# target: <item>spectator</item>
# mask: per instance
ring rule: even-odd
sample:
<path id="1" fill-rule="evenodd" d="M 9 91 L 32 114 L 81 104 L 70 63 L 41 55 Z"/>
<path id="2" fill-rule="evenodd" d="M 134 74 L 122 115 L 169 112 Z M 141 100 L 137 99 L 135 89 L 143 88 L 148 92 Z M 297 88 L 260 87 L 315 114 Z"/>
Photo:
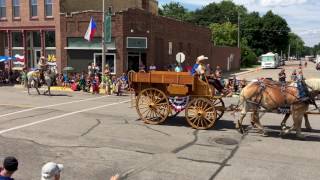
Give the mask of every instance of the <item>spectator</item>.
<path id="1" fill-rule="evenodd" d="M 176 72 L 182 72 L 182 67 L 178 64 L 176 64 L 175 71 Z"/>
<path id="2" fill-rule="evenodd" d="M 149 66 L 149 71 L 155 71 L 156 70 L 156 66 L 153 64 Z"/>
<path id="3" fill-rule="evenodd" d="M 92 81 L 92 94 L 99 94 L 99 89 L 100 85 L 99 76 L 98 77 L 97 73 Z"/>
<path id="4" fill-rule="evenodd" d="M 191 75 L 192 68 L 193 67 L 189 65 L 191 64 L 187 63 L 185 67 L 185 71 L 190 73 Z"/>
<path id="5" fill-rule="evenodd" d="M 210 64 L 207 64 L 206 67 L 206 75 L 209 76 L 212 74 L 212 70 Z"/>
<path id="6" fill-rule="evenodd" d="M 57 86 L 63 86 L 64 78 L 62 74 L 60 72 L 56 78 L 56 82 Z"/>
<path id="7" fill-rule="evenodd" d="M 0 180 L 15 180 L 11 177 L 18 168 L 18 160 L 14 157 L 7 157 L 4 159 L 3 166 L 4 167 L 0 167 Z"/>
<path id="8" fill-rule="evenodd" d="M 139 66 L 139 71 L 145 71 L 145 66 L 143 62 L 141 62 Z"/>
<path id="9" fill-rule="evenodd" d="M 49 162 L 47 163 L 42 167 L 41 174 L 41 180 L 60 180 L 61 176 L 61 173 L 63 169 L 63 165 L 61 164 L 57 164 L 53 162 Z"/>
<path id="10" fill-rule="evenodd" d="M 295 69 L 294 69 L 292 73 L 290 78 L 292 79 L 290 80 L 294 82 L 297 81 L 297 73 Z"/>

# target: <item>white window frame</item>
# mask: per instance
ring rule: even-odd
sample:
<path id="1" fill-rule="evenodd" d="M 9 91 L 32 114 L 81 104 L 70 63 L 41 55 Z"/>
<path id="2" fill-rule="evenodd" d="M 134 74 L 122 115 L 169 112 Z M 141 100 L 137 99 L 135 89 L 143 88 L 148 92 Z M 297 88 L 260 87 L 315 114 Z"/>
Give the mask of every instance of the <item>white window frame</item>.
<path id="1" fill-rule="evenodd" d="M 126 40 L 127 45 L 126 45 L 128 49 L 148 49 L 148 38 L 146 37 L 127 37 L 127 42 Z M 128 42 L 129 38 L 132 39 L 145 39 L 146 41 L 146 47 L 143 48 L 139 47 L 128 47 Z"/>
<path id="2" fill-rule="evenodd" d="M 114 57 L 114 72 L 111 72 L 112 75 L 115 75 L 116 73 L 116 66 L 117 68 L 116 63 L 116 53 L 105 53 L 105 55 L 113 55 Z M 94 53 L 94 62 L 96 65 L 96 56 L 102 56 L 102 53 Z M 100 70 L 102 70 L 101 68 Z"/>

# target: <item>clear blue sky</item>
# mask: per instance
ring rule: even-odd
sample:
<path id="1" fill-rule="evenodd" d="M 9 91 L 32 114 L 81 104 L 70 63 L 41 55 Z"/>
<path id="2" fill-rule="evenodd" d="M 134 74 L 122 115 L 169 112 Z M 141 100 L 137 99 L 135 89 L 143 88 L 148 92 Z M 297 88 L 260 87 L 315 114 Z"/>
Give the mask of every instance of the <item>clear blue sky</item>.
<path id="1" fill-rule="evenodd" d="M 303 39 L 307 46 L 312 46 L 320 42 L 320 0 L 233 0 L 236 4 L 240 4 L 245 6 L 249 11 L 256 11 L 261 13 L 259 14 L 265 14 L 269 10 L 270 10 L 286 19 L 292 31 L 299 35 Z M 192 10 L 199 8 L 208 4 L 212 2 L 219 2 L 222 0 L 158 0 L 160 8 L 162 4 L 170 3 L 172 1 L 179 2 L 189 9 Z"/>

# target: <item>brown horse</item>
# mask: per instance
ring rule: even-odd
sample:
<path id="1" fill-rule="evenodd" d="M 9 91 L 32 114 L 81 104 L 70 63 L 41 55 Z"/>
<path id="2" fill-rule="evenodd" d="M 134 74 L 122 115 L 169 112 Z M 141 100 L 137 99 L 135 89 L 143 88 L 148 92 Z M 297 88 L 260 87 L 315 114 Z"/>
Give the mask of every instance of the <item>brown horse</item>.
<path id="1" fill-rule="evenodd" d="M 241 114 L 240 118 L 236 124 L 236 127 L 242 134 L 244 131 L 242 124 L 245 117 L 248 112 L 252 112 L 252 116 L 251 123 L 260 130 L 264 133 L 264 129 L 260 122 L 259 117 L 259 111 L 262 107 L 266 112 L 275 112 L 281 107 L 290 106 L 294 124 L 290 129 L 285 131 L 288 133 L 292 130 L 296 130 L 296 136 L 303 139 L 303 135 L 301 133 L 301 125 L 302 119 L 305 113 L 308 109 L 309 103 L 299 101 L 298 96 L 298 90 L 293 84 L 289 85 L 281 85 L 280 83 L 266 79 L 265 79 L 252 82 L 249 84 L 241 91 L 239 103 Z M 306 85 L 310 88 L 311 94 L 315 95 L 319 93 L 320 89 L 320 79 L 314 79 L 310 80 L 305 80 Z"/>

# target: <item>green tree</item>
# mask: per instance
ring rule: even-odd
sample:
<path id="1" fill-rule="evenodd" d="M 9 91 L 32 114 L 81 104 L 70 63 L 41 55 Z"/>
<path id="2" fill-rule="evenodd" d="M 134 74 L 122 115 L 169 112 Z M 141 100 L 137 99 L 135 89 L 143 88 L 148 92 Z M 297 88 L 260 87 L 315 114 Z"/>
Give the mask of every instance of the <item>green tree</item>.
<path id="1" fill-rule="evenodd" d="M 261 41 L 263 41 L 262 49 L 266 52 L 270 51 L 279 53 L 281 50 L 285 50 L 288 48 L 289 42 L 289 35 L 290 29 L 287 24 L 286 20 L 279 16 L 274 14 L 272 11 L 268 11 L 262 18 L 262 22 L 261 35 L 262 33 Z"/>
<path id="2" fill-rule="evenodd" d="M 237 44 L 237 26 L 228 22 L 222 24 L 214 23 L 209 26 L 210 30 L 211 28 L 212 34 L 212 42 L 217 46 L 236 46 Z"/>
<path id="3" fill-rule="evenodd" d="M 304 48 L 304 42 L 299 36 L 294 33 L 290 32 L 292 33 L 289 33 L 289 38 L 290 50 L 292 55 L 302 55 Z"/>
<path id="4" fill-rule="evenodd" d="M 188 21 L 190 18 L 190 14 L 188 10 L 179 3 L 177 2 L 171 2 L 171 3 L 163 5 L 162 4 L 162 8 L 159 9 L 159 14 L 166 17 L 170 17 L 179 20 L 184 21 Z"/>
<path id="5" fill-rule="evenodd" d="M 246 45 L 251 48 L 255 53 L 256 54 L 262 54 L 264 50 L 263 51 L 263 46 L 264 42 L 262 40 L 262 35 L 260 30 L 261 30 L 263 24 L 260 16 L 258 12 L 253 12 L 249 14 L 242 14 L 240 23 L 241 21 L 240 27 L 241 37 L 245 39 L 246 39 L 247 43 Z"/>

